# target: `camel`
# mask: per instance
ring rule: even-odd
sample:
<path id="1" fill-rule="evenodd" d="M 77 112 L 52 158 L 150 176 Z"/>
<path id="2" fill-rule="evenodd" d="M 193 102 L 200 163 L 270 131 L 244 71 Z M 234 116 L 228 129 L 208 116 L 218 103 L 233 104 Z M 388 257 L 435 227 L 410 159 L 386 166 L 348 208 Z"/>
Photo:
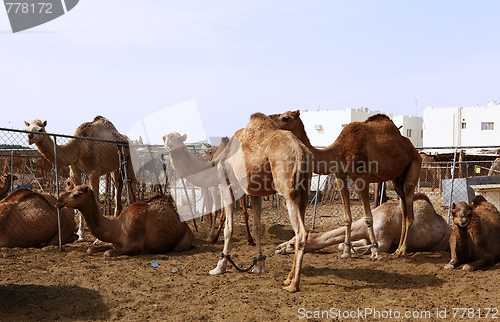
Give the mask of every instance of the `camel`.
<path id="1" fill-rule="evenodd" d="M 61 209 L 65 207 L 72 207 L 80 210 L 83 215 L 92 234 L 105 243 L 89 247 L 87 253 L 91 255 L 102 251 L 106 257 L 114 257 L 122 255 L 137 255 L 143 253 L 183 252 L 191 248 L 194 237 L 187 223 L 181 221 L 171 197 L 164 195 L 158 195 L 145 201 L 138 201 L 129 206 L 118 217 L 103 217 L 99 206 L 96 202 L 91 188 L 83 183 L 72 190 L 61 195 L 57 202 L 57 207 Z"/>
<path id="2" fill-rule="evenodd" d="M 118 169 L 120 169 L 119 152 L 120 147 L 115 143 L 92 140 L 77 139 L 73 138 L 65 144 L 57 146 L 58 166 L 63 167 L 70 166 L 70 179 L 76 185 L 82 184 L 82 172 L 88 176 L 91 188 L 97 192 L 99 191 L 99 177 L 112 172 L 116 190 L 115 199 L 116 206 L 115 211 L 115 216 L 121 212 L 122 208 L 121 196 L 122 194 L 123 182 Z M 96 116 L 92 122 L 86 122 L 80 125 L 76 130 L 74 136 L 117 141 L 127 143 L 129 138 L 119 133 L 111 122 L 102 116 Z M 52 139 L 49 135 L 42 135 L 35 133 L 28 133 L 28 140 L 30 145 L 34 143 L 38 149 L 51 163 L 55 164 L 54 147 L 54 143 Z M 46 133 L 45 129 L 47 122 L 36 119 L 30 123 L 25 121 L 26 130 L 33 132 Z M 128 169 L 127 175 L 133 182 L 132 186 L 135 186 L 135 176 L 130 166 Z M 95 198 L 99 205 L 99 194 L 96 192 Z"/>
<path id="3" fill-rule="evenodd" d="M 451 253 L 451 261 L 443 268 L 448 269 L 458 268 L 463 265 L 462 269 L 466 271 L 472 271 L 491 266 L 500 261 L 500 214 L 498 210 L 481 195 L 476 195 L 469 206 L 466 202 L 460 202 L 457 204 L 452 203 L 452 207 L 453 221 L 455 225 L 449 241 Z"/>
<path id="4" fill-rule="evenodd" d="M 50 245 L 59 245 L 57 209 L 55 206 L 56 200 L 53 196 L 46 194 L 42 194 L 25 188 L 21 188 L 16 190 L 0 202 L 0 247 L 40 247 Z M 69 209 L 65 209 L 60 212 L 61 224 L 61 238 L 62 244 L 70 243 L 76 240 L 77 236 L 74 232 L 76 225 L 74 218 L 73 210 Z"/>
<path id="5" fill-rule="evenodd" d="M 415 219 L 413 224 L 408 232 L 408 244 L 407 246 L 409 251 L 443 251 L 449 248 L 448 240 L 452 231 L 450 226 L 446 223 L 445 219 L 438 215 L 435 211 L 432 204 L 426 195 L 421 193 L 416 193 L 413 200 L 414 204 L 414 213 Z M 374 231 L 379 247 L 379 252 L 389 252 L 396 249 L 399 244 L 401 234 L 402 220 L 401 210 L 397 201 L 388 201 L 373 210 L 373 225 Z M 340 228 L 325 232 L 310 232 L 306 243 L 305 252 L 313 252 L 326 247 L 338 244 L 340 243 L 339 248 L 342 252 L 344 244 L 342 244 L 345 234 L 345 226 Z M 355 253 L 363 253 L 368 251 L 368 241 L 369 237 L 368 230 L 363 218 L 353 223 L 352 228 L 352 236 Z M 294 247 L 294 238 L 289 241 L 278 245 L 276 249 L 276 254 L 288 254 L 292 252 Z"/>
<path id="6" fill-rule="evenodd" d="M 414 189 L 418 181 L 421 165 L 421 158 L 410 140 L 402 136 L 399 130 L 387 116 L 382 114 L 373 115 L 363 122 L 353 122 L 344 127 L 337 139 L 328 147 L 324 149 L 317 149 L 311 145 L 300 116 L 300 111 L 296 110 L 270 116 L 278 125 L 282 129 L 291 131 L 314 155 L 313 172 L 320 174 L 334 174 L 341 196 L 346 223 L 345 242 L 344 251 L 340 258 L 349 258 L 351 254 L 351 226 L 352 222 L 348 186 L 348 180 L 352 178 L 358 189 L 363 205 L 366 223 L 372 248 L 371 260 L 381 260 L 373 228 L 373 220 L 369 200 L 369 184 L 393 180 L 395 190 L 400 198 L 400 203 L 403 218 L 401 239 L 398 248 L 391 256 L 398 257 L 407 255 L 407 233 L 414 220 L 413 209 L 413 201 Z"/>
<path id="7" fill-rule="evenodd" d="M 0 187 L 0 200 L 4 199 L 8 194 L 10 190 L 13 181 L 14 181 L 18 179 L 17 176 L 11 176 L 11 174 L 3 174 L 0 178 L 1 183 L 2 183 Z"/>
<path id="8" fill-rule="evenodd" d="M 490 168 L 488 174 L 488 176 L 491 176 L 500 175 L 500 157 L 499 157 L 495 159 Z"/>
<path id="9" fill-rule="evenodd" d="M 220 209 L 220 221 L 217 230 L 215 229 L 216 223 L 216 215 L 218 208 L 217 203 L 218 195 L 216 187 L 211 187 L 207 188 L 211 196 L 212 200 L 211 227 L 207 241 L 209 243 L 216 243 L 222 229 L 225 219 L 225 214 L 224 209 Z M 240 200 L 242 211 L 242 215 L 245 222 L 247 239 L 247 244 L 251 246 L 255 246 L 255 243 L 251 235 L 248 222 L 248 217 L 246 195 L 240 196 Z M 221 143 L 213 155 L 205 154 L 200 158 L 209 161 L 217 158 L 222 152 L 226 147 L 229 142 L 229 137 L 225 137 L 221 139 Z"/>
<path id="10" fill-rule="evenodd" d="M 297 240 L 292 268 L 286 280 L 284 289 L 290 292 L 299 291 L 300 275 L 307 233 L 304 223 L 311 175 L 310 162 L 313 154 L 290 132 L 280 130 L 270 118 L 261 113 L 254 113 L 246 127 L 237 131 L 219 157 L 213 161 L 204 163 L 197 160 L 191 155 L 184 144 L 186 137 L 174 132 L 164 136 L 165 147 L 170 156 L 172 164 L 176 171 L 196 186 L 205 187 L 220 186 L 226 214 L 224 234 L 224 248 L 216 268 L 208 273 L 215 275 L 226 272 L 233 228 L 234 199 L 246 193 L 250 196 L 253 215 L 253 232 L 256 244 L 256 253 L 254 273 L 262 273 L 267 271 L 261 247 L 261 224 L 260 220 L 261 212 L 260 197 L 270 195 L 278 192 L 285 198 L 292 226 Z"/>

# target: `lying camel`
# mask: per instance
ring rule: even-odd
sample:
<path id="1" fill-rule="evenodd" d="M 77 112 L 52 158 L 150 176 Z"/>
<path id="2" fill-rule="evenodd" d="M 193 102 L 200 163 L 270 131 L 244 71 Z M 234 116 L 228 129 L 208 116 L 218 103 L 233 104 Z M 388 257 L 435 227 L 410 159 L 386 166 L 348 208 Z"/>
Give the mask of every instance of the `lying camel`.
<path id="1" fill-rule="evenodd" d="M 117 217 L 106 217 L 102 215 L 100 208 L 96 202 L 92 191 L 88 186 L 83 184 L 60 196 L 57 202 L 57 208 L 72 207 L 80 210 L 85 219 L 92 234 L 104 243 L 92 246 L 87 251 L 88 255 L 105 251 L 104 256 L 111 257 L 125 255 L 137 255 L 143 253 L 164 253 L 168 251 L 182 252 L 190 249 L 194 237 L 188 225 L 180 220 L 173 201 L 168 195 L 158 195 L 145 201 L 138 201 L 129 206 Z"/>
<path id="2" fill-rule="evenodd" d="M 56 200 L 53 196 L 36 192 L 26 188 L 22 188 L 15 191 L 0 202 L 0 247 L 40 247 L 50 245 L 59 245 L 58 222 L 56 205 Z M 65 209 L 60 212 L 61 218 L 62 244 L 70 243 L 76 240 L 78 237 L 74 232 L 76 225 L 72 209 Z"/>
<path id="3" fill-rule="evenodd" d="M 408 233 L 408 251 L 434 251 L 447 250 L 449 247 L 448 242 L 452 229 L 441 216 L 437 215 L 426 194 L 418 193 L 413 196 L 415 220 Z M 386 252 L 392 251 L 398 247 L 401 235 L 402 221 L 401 209 L 397 201 L 389 201 L 374 209 L 373 212 L 373 225 L 374 231 L 379 247 L 379 251 Z M 328 232 L 310 233 L 305 248 L 305 252 L 311 252 L 340 243 L 339 248 L 343 252 L 343 244 L 345 233 L 345 226 Z M 368 242 L 369 238 L 368 229 L 364 219 L 360 219 L 352 224 L 352 238 L 356 241 L 352 243 L 357 253 L 362 253 L 368 251 L 370 246 Z M 293 253 L 294 249 L 294 237 L 289 241 L 278 245 L 275 252 L 278 254 L 286 254 Z"/>
<path id="4" fill-rule="evenodd" d="M 453 220 L 455 227 L 449 240 L 451 255 L 451 261 L 443 268 L 448 269 L 458 268 L 463 265 L 462 269 L 466 271 L 472 271 L 491 266 L 500 261 L 500 214 L 498 210 L 481 195 L 476 195 L 469 206 L 466 202 L 459 202 L 456 206 L 453 202 L 452 207 Z"/>

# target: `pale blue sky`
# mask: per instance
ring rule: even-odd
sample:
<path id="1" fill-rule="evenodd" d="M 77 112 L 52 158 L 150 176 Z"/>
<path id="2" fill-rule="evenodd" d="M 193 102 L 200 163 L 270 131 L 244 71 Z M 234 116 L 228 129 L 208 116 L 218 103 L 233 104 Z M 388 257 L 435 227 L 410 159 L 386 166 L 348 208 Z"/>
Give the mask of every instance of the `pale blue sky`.
<path id="1" fill-rule="evenodd" d="M 2 111 L 0 127 L 24 128 L 24 122 L 39 118 L 48 121 L 48 132 L 72 134 L 78 125 L 101 114 L 111 120 L 120 132 L 127 134 L 131 127 L 149 115 L 174 105 L 194 100 L 208 136 L 230 135 L 245 125 L 253 112 L 274 113 L 298 109 L 327 109 L 332 110 L 363 107 L 389 113 L 421 116 L 424 106 L 443 107 L 485 105 L 492 100 L 500 100 L 500 1 L 352 1 L 258 1 L 191 1 L 81 0 L 73 10 L 57 19 L 24 32 L 12 34 L 6 13 L 0 9 L 0 92 Z M 162 133 L 177 131 L 174 124 L 163 125 L 158 118 L 158 127 L 165 127 Z M 160 144 L 160 137 L 151 141 Z"/>

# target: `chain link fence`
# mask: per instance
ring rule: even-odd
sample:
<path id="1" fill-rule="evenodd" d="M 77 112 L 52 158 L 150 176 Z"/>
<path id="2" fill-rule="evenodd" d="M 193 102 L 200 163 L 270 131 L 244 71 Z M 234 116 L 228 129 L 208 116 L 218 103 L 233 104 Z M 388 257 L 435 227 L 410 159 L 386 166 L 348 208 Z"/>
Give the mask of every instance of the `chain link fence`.
<path id="1" fill-rule="evenodd" d="M 192 185 L 174 170 L 162 145 L 127 145 L 119 141 L 100 140 L 62 135 L 37 133 L 45 138 L 39 147 L 27 143 L 30 132 L 10 129 L 0 129 L 0 165 L 3 169 L 0 186 L 0 247 L 30 246 L 43 246 L 54 242 L 54 236 L 58 235 L 57 212 L 56 207 L 41 212 L 36 204 L 26 203 L 21 215 L 7 212 L 20 193 L 15 191 L 26 187 L 36 194 L 47 194 L 54 197 L 48 201 L 54 203 L 58 195 L 66 190 L 66 182 L 70 179 L 76 183 L 90 183 L 92 176 L 98 177 L 98 189 L 99 203 L 104 215 L 112 216 L 118 203 L 122 203 L 124 208 L 134 201 L 145 200 L 157 194 L 169 193 L 175 201 L 182 221 L 203 220 L 203 216 L 211 211 L 213 201 L 220 205 L 220 196 L 213 198 L 207 190 Z M 437 213 L 448 218 L 450 203 L 463 201 L 470 203 L 475 194 L 480 194 L 500 209 L 500 147 L 489 147 L 419 148 L 423 159 L 420 178 L 416 191 L 428 195 Z M 307 227 L 322 226 L 332 228 L 332 222 L 344 221 L 343 207 L 333 175 L 313 175 L 306 221 Z M 287 221 L 288 216 L 285 203 L 276 195 L 263 198 L 262 205 L 266 219 L 275 215 Z M 350 186 L 351 210 L 355 221 L 363 216 L 363 208 L 355 185 L 351 182 Z M 201 145 L 189 145 L 188 149 L 200 160 L 209 161 L 214 152 Z M 385 188 L 387 199 L 398 199 L 389 182 Z M 68 224 L 74 231 L 79 219 L 74 213 Z M 82 173 L 70 169 L 66 164 L 73 164 L 76 158 Z M 371 202 L 375 203 L 375 185 L 371 185 Z M 58 153 L 58 168 L 53 164 Z M 69 235 L 62 243 L 72 241 Z M 86 162 L 95 166 L 85 168 Z M 241 217 L 237 215 L 235 219 L 237 224 Z M 54 151 L 54 141 L 59 147 Z"/>

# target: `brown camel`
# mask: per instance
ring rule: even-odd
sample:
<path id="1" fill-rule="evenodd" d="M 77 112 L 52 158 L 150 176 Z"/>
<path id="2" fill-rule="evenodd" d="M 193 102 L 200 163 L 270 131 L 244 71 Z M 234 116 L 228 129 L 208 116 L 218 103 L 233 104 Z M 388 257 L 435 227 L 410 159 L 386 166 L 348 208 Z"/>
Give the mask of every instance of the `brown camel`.
<path id="1" fill-rule="evenodd" d="M 413 200 L 415 220 L 408 232 L 408 242 L 407 246 L 409 251 L 437 251 L 446 250 L 450 247 L 448 240 L 451 234 L 451 228 L 442 217 L 436 213 L 432 204 L 426 195 L 421 193 L 416 193 Z M 401 209 L 397 201 L 389 201 L 381 205 L 373 210 L 373 226 L 376 239 L 379 245 L 379 251 L 384 252 L 394 251 L 399 244 L 401 234 L 402 220 Z M 313 252 L 326 247 L 339 244 L 339 249 L 343 251 L 343 242 L 345 234 L 345 226 L 340 228 L 325 232 L 313 232 L 309 233 L 305 249 L 305 252 Z M 363 219 L 361 219 L 353 223 L 352 230 L 353 247 L 357 253 L 363 253 L 368 250 L 368 244 L 369 236 L 367 227 Z M 289 241 L 281 244 L 276 249 L 276 254 L 288 254 L 292 252 L 294 247 L 294 238 Z"/>
<path id="2" fill-rule="evenodd" d="M 206 188 L 210 193 L 212 200 L 211 227 L 207 241 L 209 243 L 216 243 L 218 239 L 224 223 L 225 219 L 225 213 L 224 209 L 218 209 L 217 200 L 219 195 L 216 187 Z M 247 239 L 247 244 L 255 247 L 255 243 L 251 235 L 248 222 L 248 217 L 246 195 L 240 196 L 240 202 L 242 210 L 242 215 L 245 222 Z M 217 158 L 222 152 L 226 147 L 229 142 L 229 137 L 225 137 L 221 139 L 221 143 L 213 155 L 208 154 L 201 158 L 207 161 L 211 161 Z M 220 218 L 219 225 L 216 231 L 215 227 L 216 225 L 217 212 L 221 213 L 220 214 Z"/>
<path id="3" fill-rule="evenodd" d="M 373 115 L 363 122 L 353 122 L 345 126 L 335 142 L 325 149 L 317 149 L 312 146 L 306 133 L 300 115 L 300 110 L 270 116 L 280 128 L 291 131 L 314 154 L 313 172 L 321 174 L 336 174 L 336 183 L 341 193 L 346 221 L 345 247 L 342 258 L 347 258 L 351 256 L 351 226 L 352 222 L 348 186 L 348 180 L 352 179 L 357 186 L 362 201 L 371 244 L 371 260 L 379 260 L 383 258 L 379 253 L 373 229 L 373 220 L 369 200 L 369 184 L 393 180 L 395 190 L 400 198 L 403 219 L 401 239 L 398 247 L 392 256 L 405 256 L 407 251 L 407 232 L 414 220 L 413 211 L 413 201 L 414 189 L 418 181 L 421 165 L 421 158 L 410 140 L 402 136 L 399 130 L 387 116 L 382 114 Z"/>
<path id="4" fill-rule="evenodd" d="M 307 232 L 304 225 L 304 216 L 307 203 L 310 181 L 310 160 L 313 154 L 289 132 L 280 130 L 270 118 L 260 112 L 251 116 L 250 121 L 247 127 L 236 132 L 220 156 L 212 162 L 204 163 L 197 160 L 191 155 L 183 143 L 187 137 L 174 132 L 164 136 L 165 148 L 169 152 L 173 167 L 183 176 L 194 185 L 204 187 L 220 185 L 225 208 L 227 212 L 224 233 L 224 248 L 216 268 L 209 272 L 213 275 L 225 273 L 229 254 L 233 225 L 234 201 L 236 196 L 240 196 L 245 193 L 251 196 L 251 203 L 253 215 L 253 231 L 256 243 L 256 266 L 252 272 L 259 273 L 267 271 L 261 248 L 260 197 L 270 195 L 278 192 L 285 198 L 292 226 L 297 240 L 293 265 L 288 277 L 284 283 L 289 292 L 299 291 L 300 274 Z"/>
<path id="5" fill-rule="evenodd" d="M 490 168 L 488 174 L 488 176 L 491 176 L 500 175 L 500 157 L 499 157 L 495 159 Z"/>
<path id="6" fill-rule="evenodd" d="M 0 200 L 4 199 L 8 194 L 10 190 L 12 183 L 12 181 L 14 181 L 18 179 L 16 176 L 11 176 L 11 174 L 3 174 L 0 178 L 1 185 L 0 186 Z"/>
<path id="7" fill-rule="evenodd" d="M 143 253 L 164 253 L 169 251 L 180 252 L 190 250 L 194 237 L 188 225 L 180 220 L 173 201 L 170 196 L 158 195 L 146 201 L 138 201 L 129 206 L 117 217 L 106 217 L 102 215 L 100 208 L 95 201 L 92 190 L 88 186 L 83 184 L 76 187 L 71 191 L 60 196 L 57 202 L 57 208 L 72 207 L 80 210 L 84 217 L 92 234 L 106 243 L 92 246 L 87 250 L 88 255 L 105 251 L 104 256 L 111 257 L 125 255 L 137 255 Z"/>
<path id="8" fill-rule="evenodd" d="M 121 198 L 123 185 L 123 181 L 120 174 L 119 148 L 116 143 L 106 142 L 94 140 L 76 139 L 73 138 L 65 144 L 57 146 L 58 166 L 63 167 L 70 166 L 70 179 L 76 185 L 82 184 L 82 172 L 88 176 L 91 188 L 95 191 L 99 192 L 99 177 L 112 172 L 116 190 L 115 199 L 115 216 L 121 212 L 122 208 L 122 203 Z M 87 122 L 80 125 L 76 130 L 74 136 L 98 139 L 117 141 L 127 143 L 129 138 L 119 133 L 111 122 L 102 116 L 98 116 L 91 122 Z M 29 144 L 35 144 L 39 150 L 51 163 L 55 164 L 54 147 L 54 143 L 52 139 L 49 135 L 42 135 L 34 133 L 28 133 Z M 25 122 L 27 131 L 46 133 L 45 129 L 47 122 L 36 119 L 30 123 Z M 132 186 L 135 186 L 135 176 L 132 170 L 132 167 L 128 167 L 128 176 L 133 182 Z M 96 200 L 99 205 L 99 194 L 96 192 Z M 125 152 L 128 156 L 128 147 Z"/>
<path id="9" fill-rule="evenodd" d="M 0 202 L 0 247 L 40 247 L 50 245 L 59 245 L 58 223 L 57 210 L 55 206 L 56 200 L 53 196 L 47 194 L 43 194 L 24 188 L 19 188 Z M 76 225 L 74 218 L 74 214 L 72 209 L 65 209 L 60 212 L 61 222 L 61 239 L 63 244 L 70 243 L 76 240 L 77 236 L 74 232 Z"/>
<path id="10" fill-rule="evenodd" d="M 464 202 L 460 202 L 456 205 L 452 204 L 453 221 L 455 225 L 449 241 L 451 253 L 451 261 L 443 268 L 448 269 L 458 268 L 463 265 L 462 269 L 466 271 L 472 271 L 491 266 L 500 261 L 500 214 L 498 210 L 481 195 L 477 195 L 473 199 L 470 206 Z"/>

